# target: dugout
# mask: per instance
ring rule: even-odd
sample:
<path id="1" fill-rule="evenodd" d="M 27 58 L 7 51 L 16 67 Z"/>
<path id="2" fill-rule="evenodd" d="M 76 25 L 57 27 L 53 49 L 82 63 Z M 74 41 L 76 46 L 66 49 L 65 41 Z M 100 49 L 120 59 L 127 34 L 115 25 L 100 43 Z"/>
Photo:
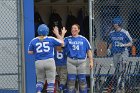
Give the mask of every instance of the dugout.
<path id="1" fill-rule="evenodd" d="M 39 24 L 43 23 L 47 24 L 51 29 L 53 25 L 58 25 L 60 29 L 63 25 L 64 26 L 66 27 L 68 31 L 66 35 L 66 36 L 70 35 L 70 25 L 73 23 L 77 23 L 81 26 L 81 30 L 80 34 L 86 37 L 90 42 L 92 46 L 94 54 L 94 56 L 97 60 L 100 64 L 100 62 L 106 65 L 107 64 L 108 65 L 112 63 L 112 57 L 108 57 L 106 53 L 107 53 L 108 41 L 108 33 L 112 30 L 112 26 L 111 21 L 115 16 L 122 16 L 124 21 L 123 26 L 124 29 L 129 30 L 131 36 L 137 39 L 136 45 L 138 54 L 139 48 L 139 44 L 138 46 L 139 41 L 139 37 L 138 35 L 140 26 L 138 25 L 139 23 L 139 16 L 138 14 L 140 10 L 138 6 L 139 6 L 138 2 L 133 2 L 130 0 L 126 1 L 112 0 L 108 0 L 104 1 L 100 0 L 36 0 L 34 1 L 34 5 L 35 31 L 35 36 L 37 36 L 36 30 Z M 129 55 L 132 56 L 131 53 L 131 46 L 130 48 Z M 131 6 L 128 4 L 133 3 Z M 126 10 L 130 8 L 130 11 Z M 51 31 L 49 35 L 52 35 Z M 130 58 L 131 61 L 134 58 Z M 134 30 L 135 28 L 135 32 L 134 34 Z M 137 16 L 136 14 L 137 11 Z M 129 21 L 132 20 L 131 22 Z M 134 55 L 137 56 L 139 55 Z M 107 61 L 110 60 L 109 62 Z"/>
<path id="2" fill-rule="evenodd" d="M 50 29 L 50 33 L 49 34 L 50 36 L 54 36 L 52 32 L 51 31 L 52 29 L 55 25 L 59 27 L 59 31 L 62 27 L 62 26 L 66 27 L 67 31 L 67 32 L 65 36 L 67 36 L 71 35 L 71 28 L 72 24 L 77 23 L 80 25 L 80 34 L 84 36 L 89 40 L 90 40 L 89 34 L 90 36 L 89 27 L 89 4 L 88 0 L 35 0 L 34 5 L 34 14 L 35 30 L 35 36 L 38 36 L 37 31 L 37 26 L 38 28 L 39 24 L 44 23 L 48 25 Z"/>
<path id="3" fill-rule="evenodd" d="M 44 23 L 50 26 L 51 22 L 50 23 L 50 18 L 52 13 L 57 13 L 57 17 L 59 20 L 55 21 L 56 25 L 61 26 L 67 26 L 67 19 L 68 15 L 73 15 L 71 21 L 75 19 L 79 20 L 79 22 L 84 21 L 85 16 L 88 16 L 87 20 L 88 19 L 90 15 L 90 20 L 85 21 L 86 27 L 84 28 L 89 29 L 85 31 L 85 29 L 81 34 L 85 36 L 86 36 L 86 38 L 90 40 L 91 45 L 93 46 L 93 50 L 95 54 L 96 63 L 101 64 L 102 64 L 103 68 L 102 66 L 101 74 L 107 73 L 107 71 L 112 63 L 112 57 L 108 57 L 106 54 L 107 46 L 108 46 L 107 41 L 107 35 L 112 28 L 111 27 L 111 19 L 116 16 L 118 16 L 118 15 L 123 17 L 124 21 L 123 27 L 126 29 L 131 31 L 130 33 L 134 35 L 134 36 L 138 34 L 136 33 L 139 33 L 139 14 L 137 17 L 135 11 L 136 12 L 139 13 L 140 10 L 139 5 L 139 1 L 127 0 L 128 1 L 110 0 L 84 0 L 34 0 L 34 14 L 35 20 L 34 18 L 35 31 L 34 29 L 35 36 L 37 36 L 36 29 L 39 23 Z M 131 61 L 135 62 L 140 59 L 138 57 L 129 57 L 129 61 Z M 135 19 L 135 21 L 130 21 L 132 18 L 132 16 L 136 16 Z M 114 70 L 114 69 L 112 66 L 111 71 L 112 74 Z M 133 33 L 135 27 L 137 28 L 135 33 Z M 139 37 L 140 36 L 135 37 L 138 39 Z M 137 25 L 132 25 L 135 23 Z M 130 56 L 131 56 L 131 52 L 130 51 Z M 81 12 L 80 10 L 82 10 L 82 14 Z M 84 24 L 80 24 L 80 26 L 82 25 Z M 131 3 L 132 5 L 129 4 Z M 70 34 L 69 32 L 68 35 Z M 79 12 L 79 16 L 78 14 Z"/>
<path id="4" fill-rule="evenodd" d="M 68 31 L 66 35 L 66 36 L 70 35 L 70 25 L 73 23 L 77 23 L 81 26 L 81 30 L 80 34 L 86 37 L 90 42 L 93 48 L 94 55 L 95 59 L 95 64 L 98 64 L 96 72 L 96 74 L 102 74 L 106 74 L 111 65 L 110 75 L 114 72 L 114 67 L 112 66 L 113 62 L 112 56 L 108 57 L 106 54 L 107 49 L 108 45 L 108 33 L 112 30 L 112 26 L 111 21 L 115 16 L 122 16 L 123 20 L 124 20 L 123 27 L 125 29 L 129 31 L 131 35 L 134 40 L 137 39 L 137 40 L 134 45 L 135 45 L 137 49 L 137 53 L 136 55 L 132 57 L 132 51 L 130 46 L 129 49 L 129 56 L 128 61 L 132 61 L 134 66 L 132 66 L 132 73 L 135 66 L 135 63 L 140 60 L 139 57 L 139 44 L 138 46 L 139 40 L 140 40 L 138 35 L 140 26 L 139 25 L 139 12 L 140 10 L 139 5 L 139 1 L 132 2 L 132 0 L 126 0 L 128 1 L 122 0 L 94 0 L 35 0 L 34 4 L 35 28 L 35 36 L 37 36 L 36 30 L 37 26 L 41 23 L 47 24 L 51 29 L 53 25 L 57 25 L 59 27 L 65 26 L 66 27 Z M 100 73 L 99 72 L 99 66 L 102 65 L 102 68 Z M 57 18 L 55 17 L 54 19 L 54 13 Z M 89 73 L 89 70 L 86 71 Z M 52 33 L 49 34 L 52 35 Z M 54 23 L 51 22 L 53 21 Z"/>
<path id="5" fill-rule="evenodd" d="M 69 31 L 66 34 L 66 36 L 69 36 L 70 34 L 70 30 L 71 26 L 73 23 L 77 23 L 81 26 L 81 30 L 80 34 L 84 36 L 88 39 L 89 39 L 89 23 L 88 14 L 89 16 L 88 11 L 88 0 L 43 0 L 39 1 L 35 0 L 34 11 L 35 9 L 35 36 L 37 36 L 36 30 L 38 25 L 38 24 L 43 23 L 47 24 L 49 26 L 50 30 L 50 34 L 52 37 L 52 33 L 51 31 L 53 26 L 55 25 L 59 27 L 59 29 L 63 27 L 61 26 L 67 27 L 65 28 Z"/>
<path id="6" fill-rule="evenodd" d="M 124 21 L 123 27 L 130 32 L 135 42 L 134 44 L 137 50 L 135 55 L 131 56 L 131 51 L 128 60 L 133 62 L 132 67 L 130 74 L 133 74 L 135 70 L 134 69 L 136 66 L 136 61 L 140 62 L 140 37 L 139 33 L 140 25 L 140 0 L 0 0 L 0 8 L 1 14 L 0 21 L 1 19 L 0 44 L 1 42 L 0 51 L 1 51 L 0 56 L 1 61 L 0 62 L 0 67 L 1 71 L 0 76 L 0 93 L 35 93 L 35 80 L 36 80 L 34 64 L 34 57 L 27 54 L 28 49 L 28 45 L 31 39 L 33 39 L 35 34 L 34 27 L 34 11 L 39 14 L 41 22 L 48 24 L 49 22 L 49 17 L 52 11 L 58 13 L 62 19 L 62 26 L 66 26 L 67 15 L 72 13 L 72 14 L 77 17 L 78 10 L 82 9 L 84 13 L 83 15 L 86 15 L 91 17 L 89 25 L 91 31 L 87 32 L 90 33 L 89 35 L 91 43 L 94 47 L 92 48 L 95 49 L 95 64 L 98 63 L 98 68 L 101 63 L 102 67 L 100 74 L 106 74 L 109 68 L 112 63 L 112 57 L 108 57 L 105 52 L 107 43 L 103 41 L 106 40 L 106 37 L 103 38 L 102 36 L 106 36 L 106 32 L 110 31 L 109 29 L 110 25 L 110 21 L 114 16 L 118 15 L 123 17 Z M 132 78 L 130 85 L 138 85 Z M 112 65 L 111 70 L 111 75 L 114 70 Z M 95 74 L 98 74 L 99 70 L 97 68 Z M 91 6 L 89 2 L 93 4 Z M 36 13 L 35 16 L 36 17 Z"/>
<path id="7" fill-rule="evenodd" d="M 138 39 L 136 43 L 137 50 L 137 55 L 134 56 L 139 56 L 139 52 L 138 51 L 140 50 L 138 45 L 137 45 L 139 42 L 139 35 L 138 37 L 139 29 L 139 10 L 137 2 L 133 2 L 134 3 L 133 5 L 129 6 L 129 3 L 133 3 L 132 2 L 131 0 L 126 1 L 112 0 L 111 1 L 109 0 L 104 1 L 100 0 L 34 0 L 34 12 L 35 32 L 35 36 L 37 36 L 36 30 L 39 24 L 43 23 L 47 24 L 50 28 L 51 30 L 53 25 L 58 25 L 60 29 L 63 25 L 64 26 L 66 27 L 68 31 L 66 35 L 66 36 L 70 35 L 70 28 L 71 24 L 76 23 L 77 23 L 81 26 L 81 30 L 80 34 L 86 37 L 90 42 L 92 46 L 94 51 L 95 57 L 102 58 L 107 57 L 106 50 L 107 52 L 108 42 L 108 35 L 112 28 L 111 20 L 116 16 L 122 16 L 123 20 L 124 20 L 123 27 L 124 29 L 129 30 L 129 31 L 131 35 L 134 39 Z M 127 11 L 127 8 L 131 9 L 129 10 L 131 11 Z M 130 56 L 132 56 L 131 53 L 131 48 L 130 51 Z M 52 33 L 50 30 L 50 35 L 52 35 Z M 91 2 L 91 6 L 90 4 Z M 89 19 L 90 17 L 90 21 Z M 131 19 L 131 23 L 130 21 Z M 135 34 L 134 32 L 135 30 Z"/>

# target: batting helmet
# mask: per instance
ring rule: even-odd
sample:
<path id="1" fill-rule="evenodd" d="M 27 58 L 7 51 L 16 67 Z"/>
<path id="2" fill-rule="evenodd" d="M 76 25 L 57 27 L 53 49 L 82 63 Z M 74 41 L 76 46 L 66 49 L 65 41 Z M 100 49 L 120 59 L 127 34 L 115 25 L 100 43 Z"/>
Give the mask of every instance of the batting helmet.
<path id="1" fill-rule="evenodd" d="M 49 34 L 49 29 L 47 25 L 43 24 L 42 24 L 38 27 L 38 31 L 37 29 L 38 33 L 38 35 L 41 36 L 45 36 Z"/>
<path id="2" fill-rule="evenodd" d="M 115 17 L 112 21 L 112 24 L 115 24 L 122 25 L 123 21 L 121 17 L 119 16 Z"/>

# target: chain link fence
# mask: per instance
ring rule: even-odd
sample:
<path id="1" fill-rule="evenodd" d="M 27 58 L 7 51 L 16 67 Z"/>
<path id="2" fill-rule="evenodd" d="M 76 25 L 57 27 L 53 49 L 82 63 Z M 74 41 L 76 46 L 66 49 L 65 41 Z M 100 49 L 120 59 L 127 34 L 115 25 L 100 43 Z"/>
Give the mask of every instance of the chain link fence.
<path id="1" fill-rule="evenodd" d="M 92 14 L 93 20 L 93 45 L 95 61 L 94 68 L 94 80 L 95 78 L 94 87 L 94 93 L 140 93 L 140 44 L 140 1 L 138 0 L 90 0 L 92 3 L 92 8 L 93 16 Z M 123 64 L 122 71 L 121 73 L 120 70 L 122 62 L 119 61 L 119 63 L 115 69 L 113 61 L 114 62 L 113 55 L 108 56 L 107 53 L 110 39 L 109 38 L 110 32 L 113 30 L 112 19 L 116 17 L 119 16 L 123 19 L 122 28 L 128 31 L 133 41 L 133 45 L 130 47 L 128 47 L 128 55 L 127 62 Z"/>
<path id="2" fill-rule="evenodd" d="M 20 39 L 19 18 L 19 9 L 18 0 L 0 0 L 0 93 L 19 93 L 19 88 L 21 85 L 21 75 L 19 71 L 21 62 L 19 58 L 20 58 L 21 51 L 19 51 L 21 46 Z"/>

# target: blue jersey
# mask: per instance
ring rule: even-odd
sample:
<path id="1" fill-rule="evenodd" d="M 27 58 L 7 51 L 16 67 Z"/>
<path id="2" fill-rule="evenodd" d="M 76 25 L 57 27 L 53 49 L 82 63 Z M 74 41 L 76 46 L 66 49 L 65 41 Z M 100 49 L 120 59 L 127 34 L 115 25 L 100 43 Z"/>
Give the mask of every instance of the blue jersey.
<path id="1" fill-rule="evenodd" d="M 55 62 L 56 66 L 62 66 L 66 65 L 66 61 L 67 57 L 66 58 L 65 51 L 64 50 L 58 51 L 55 49 L 55 55 L 54 53 Z"/>
<path id="2" fill-rule="evenodd" d="M 89 41 L 84 37 L 80 35 L 76 37 L 74 37 L 70 36 L 65 38 L 65 40 L 64 38 L 66 52 L 68 57 L 72 58 L 83 59 L 87 58 L 87 51 L 91 49 L 91 47 Z"/>
<path id="3" fill-rule="evenodd" d="M 42 40 L 41 40 L 37 37 L 31 40 L 30 45 L 29 43 L 28 51 L 33 51 L 35 55 L 35 60 L 42 60 L 50 58 L 54 58 L 54 47 L 56 46 L 60 46 L 61 45 L 61 41 L 53 37 L 47 37 L 47 36 Z"/>
<path id="4" fill-rule="evenodd" d="M 109 38 L 111 45 L 112 43 L 112 50 L 111 48 L 112 53 L 120 53 L 126 50 L 126 47 L 119 47 L 118 44 L 121 43 L 126 44 L 130 42 L 132 42 L 132 38 L 131 38 L 129 33 L 127 33 L 129 32 L 123 29 L 120 30 L 122 31 L 114 31 L 116 30 L 111 31 L 109 36 L 110 40 Z"/>

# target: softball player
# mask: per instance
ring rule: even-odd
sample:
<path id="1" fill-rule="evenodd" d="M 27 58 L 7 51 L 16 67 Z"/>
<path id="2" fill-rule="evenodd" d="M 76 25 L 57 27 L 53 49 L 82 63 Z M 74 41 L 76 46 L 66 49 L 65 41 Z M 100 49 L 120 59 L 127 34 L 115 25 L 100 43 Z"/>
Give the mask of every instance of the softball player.
<path id="1" fill-rule="evenodd" d="M 37 93 L 41 93 L 44 84 L 45 78 L 46 77 L 48 85 L 47 86 L 47 93 L 53 93 L 54 91 L 54 87 L 56 71 L 55 63 L 54 58 L 54 47 L 56 46 L 60 46 L 62 45 L 63 47 L 64 43 L 63 38 L 59 35 L 58 31 L 54 29 L 54 33 L 57 37 L 59 39 L 55 39 L 57 38 L 47 36 L 49 32 L 49 28 L 44 24 L 41 24 L 38 28 L 38 34 L 39 36 L 31 40 L 31 41 L 28 48 L 28 53 L 30 54 L 34 54 L 35 56 L 35 60 L 36 74 L 37 78 L 36 91 Z"/>
<path id="2" fill-rule="evenodd" d="M 120 64 L 119 67 L 120 74 L 121 73 L 124 71 L 125 67 L 128 57 L 129 53 L 128 55 L 128 51 L 127 47 L 132 46 L 132 38 L 130 36 L 129 32 L 122 28 L 122 24 L 123 22 L 122 18 L 118 16 L 119 17 L 114 18 L 112 21 L 113 26 L 114 30 L 110 32 L 109 36 L 110 40 L 109 38 L 110 42 L 109 42 L 110 44 L 108 50 L 108 54 L 109 56 L 112 52 L 113 56 L 114 67 L 117 68 L 117 64 L 119 63 Z"/>
<path id="3" fill-rule="evenodd" d="M 65 92 L 66 88 L 65 85 L 66 87 L 67 75 L 66 61 L 66 57 L 65 52 L 63 48 L 64 47 L 59 46 L 55 47 L 55 54 L 54 55 L 56 67 L 56 71 L 59 77 L 59 81 L 55 83 L 58 83 L 59 85 L 60 92 L 63 92 L 61 91 Z M 60 32 L 60 33 L 63 39 L 65 34 L 62 34 L 62 32 L 65 33 L 68 31 L 64 28 L 66 27 L 63 27 Z M 55 26 L 56 30 L 59 30 L 57 26 Z"/>
<path id="4" fill-rule="evenodd" d="M 89 64 L 90 68 L 93 68 L 93 59 L 91 49 L 91 47 L 87 39 L 84 37 L 80 35 L 79 34 L 80 30 L 80 26 L 78 24 L 74 24 L 73 26 L 72 24 L 71 32 L 72 36 L 66 37 L 64 40 L 65 44 L 64 46 L 66 51 L 67 57 L 67 62 L 68 78 L 67 86 L 68 90 L 67 93 L 75 93 L 75 82 L 77 77 L 78 79 L 79 86 L 80 92 L 81 93 L 87 93 L 87 89 L 86 74 L 86 64 L 87 54 L 89 58 Z"/>
<path id="5" fill-rule="evenodd" d="M 67 73 L 66 60 L 67 57 L 66 57 L 64 49 L 62 47 L 58 46 L 57 48 L 56 46 L 55 53 L 55 57 L 56 71 L 59 77 L 59 87 L 60 91 L 65 90 L 66 86 L 65 88 L 67 79 Z"/>
<path id="6" fill-rule="evenodd" d="M 109 36 L 110 40 L 109 38 L 110 42 L 109 42 L 110 44 L 108 49 L 108 53 L 110 56 L 111 52 L 113 54 L 113 58 L 114 66 L 116 67 L 118 62 L 127 62 L 128 52 L 128 51 L 127 47 L 132 46 L 132 38 L 130 36 L 129 32 L 122 28 L 122 23 L 123 21 L 121 17 L 117 17 L 113 19 L 112 22 L 114 29 L 114 30 L 110 32 Z"/>

